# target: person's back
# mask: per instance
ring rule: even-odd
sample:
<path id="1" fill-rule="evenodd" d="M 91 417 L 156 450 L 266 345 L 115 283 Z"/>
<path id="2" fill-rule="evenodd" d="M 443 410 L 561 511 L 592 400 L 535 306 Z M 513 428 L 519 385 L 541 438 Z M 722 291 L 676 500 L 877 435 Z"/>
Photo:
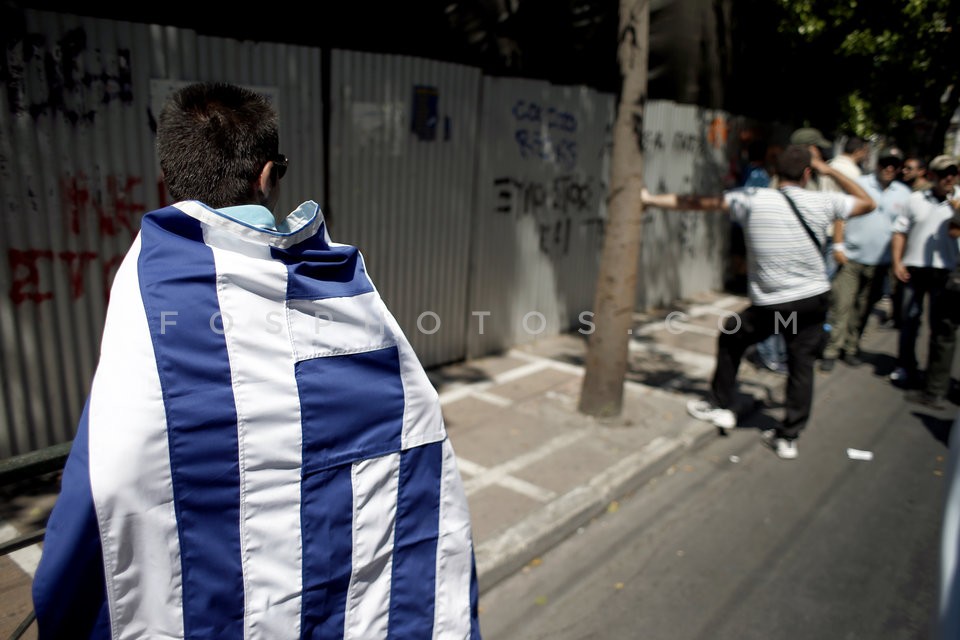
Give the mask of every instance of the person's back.
<path id="1" fill-rule="evenodd" d="M 867 213 L 877 205 L 858 184 L 825 163 L 815 145 L 806 146 L 790 145 L 777 157 L 777 173 L 780 179 L 780 190 L 744 188 L 726 191 L 720 196 L 665 194 L 654 195 L 642 188 L 641 197 L 643 204 L 678 210 L 721 210 L 744 225 L 752 261 L 749 273 L 751 305 L 725 320 L 718 339 L 716 362 L 709 394 L 705 399 L 688 401 L 687 410 L 694 418 L 712 423 L 723 432 L 736 426 L 737 416 L 734 409 L 738 370 L 746 349 L 773 334 L 784 335 L 789 361 L 783 421 L 764 435 L 780 458 L 790 460 L 799 456 L 796 441 L 809 419 L 814 389 L 813 368 L 828 304 L 829 287 L 818 251 L 830 222 Z M 805 188 L 814 170 L 834 178 L 847 194 L 813 193 Z"/>
<path id="2" fill-rule="evenodd" d="M 844 143 L 843 152 L 829 162 L 830 167 L 852 179 L 857 179 L 862 176 L 861 164 L 868 154 L 869 148 L 865 140 L 856 136 L 850 136 Z M 829 192 L 842 192 L 834 179 L 826 178 L 821 182 L 821 190 Z"/>
<path id="3" fill-rule="evenodd" d="M 158 150 L 168 189 L 178 202 L 144 215 L 140 233 L 114 279 L 97 371 L 50 522 L 33 590 L 41 638 L 480 638 L 469 511 L 436 394 L 410 345 L 369 279 L 357 248 L 331 243 L 318 206 L 309 200 L 289 215 L 270 219 L 287 161 L 277 153 L 276 116 L 264 99 L 232 86 L 191 86 L 177 93 L 159 119 Z"/>
<path id="4" fill-rule="evenodd" d="M 731 214 L 734 219 L 742 220 L 745 230 L 750 277 L 749 282 L 751 299 L 758 305 L 774 304 L 816 295 L 830 289 L 821 252 L 809 238 L 800 221 L 792 211 L 786 198 L 792 199 L 822 246 L 833 218 L 830 209 L 824 205 L 824 195 L 793 185 L 778 190 L 769 188 L 746 189 L 731 200 Z"/>

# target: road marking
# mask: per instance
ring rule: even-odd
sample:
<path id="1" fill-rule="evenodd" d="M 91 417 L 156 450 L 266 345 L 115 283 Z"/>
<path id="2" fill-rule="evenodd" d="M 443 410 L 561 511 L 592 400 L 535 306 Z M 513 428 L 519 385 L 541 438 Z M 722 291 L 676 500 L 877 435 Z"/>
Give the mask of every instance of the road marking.
<path id="1" fill-rule="evenodd" d="M 511 477 L 514 472 L 524 469 L 562 449 L 575 443 L 588 435 L 589 429 L 579 429 L 551 439 L 539 447 L 521 455 L 513 458 L 504 463 L 484 470 L 464 482 L 465 491 L 468 496 L 482 489 L 495 484 L 499 485 L 516 480 L 544 492 L 550 491 Z M 555 496 L 554 492 L 549 492 L 551 496 L 548 500 Z M 463 459 L 458 457 L 458 463 Z M 474 464 L 474 468 L 480 468 Z"/>

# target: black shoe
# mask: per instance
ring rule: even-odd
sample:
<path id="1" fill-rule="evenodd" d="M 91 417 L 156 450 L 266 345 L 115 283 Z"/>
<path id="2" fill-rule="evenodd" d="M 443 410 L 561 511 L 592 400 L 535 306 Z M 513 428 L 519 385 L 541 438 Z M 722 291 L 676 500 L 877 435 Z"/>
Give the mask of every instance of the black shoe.
<path id="1" fill-rule="evenodd" d="M 844 355 L 843 359 L 846 364 L 852 367 L 856 367 L 862 365 L 863 361 L 858 354 L 854 353 Z"/>
<path id="2" fill-rule="evenodd" d="M 835 359 L 831 358 L 829 359 L 824 359 L 820 361 L 819 366 L 820 371 L 827 373 L 832 371 L 835 366 Z"/>
<path id="3" fill-rule="evenodd" d="M 941 410 L 946 408 L 946 405 L 941 397 L 930 394 L 924 391 L 918 391 L 907 394 L 904 399 L 912 403 L 921 404 L 935 410 Z"/>

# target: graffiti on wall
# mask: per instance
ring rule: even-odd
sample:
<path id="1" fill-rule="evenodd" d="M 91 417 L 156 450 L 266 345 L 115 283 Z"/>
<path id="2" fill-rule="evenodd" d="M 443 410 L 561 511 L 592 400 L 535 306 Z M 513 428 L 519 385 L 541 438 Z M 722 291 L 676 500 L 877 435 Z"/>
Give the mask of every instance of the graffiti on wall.
<path id="1" fill-rule="evenodd" d="M 138 230 L 137 218 L 147 207 L 136 194 L 144 181 L 138 176 L 107 175 L 102 188 L 95 186 L 85 174 L 81 172 L 75 175 L 62 175 L 59 181 L 62 217 L 65 233 L 72 237 L 133 240 Z M 53 282 L 55 270 L 62 270 L 69 283 L 69 290 L 62 292 L 77 301 L 89 291 L 89 279 L 98 269 L 105 296 L 109 290 L 109 285 L 126 252 L 70 250 L 57 250 L 42 248 L 9 248 L 7 257 L 11 278 L 9 298 L 16 305 L 27 303 L 39 304 L 53 299 L 58 292 Z M 99 243 L 104 247 L 111 243 Z"/>
<path id="2" fill-rule="evenodd" d="M 514 137 L 521 158 L 539 160 L 559 166 L 562 170 L 569 171 L 577 165 L 577 143 L 574 137 L 577 131 L 577 120 L 574 115 L 556 108 L 524 100 L 517 100 L 510 111 L 515 124 Z"/>
<path id="3" fill-rule="evenodd" d="M 85 28 L 79 27 L 67 31 L 54 41 L 40 33 L 21 33 L 5 38 L 5 51 L 0 60 L 0 79 L 3 83 L 9 110 L 15 115 L 27 114 L 35 119 L 45 115 L 60 115 L 71 124 L 92 124 L 98 111 L 106 105 L 118 101 L 125 104 L 133 104 L 133 88 L 130 50 L 121 48 L 110 54 L 90 46 Z"/>
<path id="4" fill-rule="evenodd" d="M 510 107 L 507 121 L 512 128 L 515 149 L 523 165 L 534 165 L 514 173 L 502 173 L 492 180 L 494 214 L 514 220 L 532 219 L 539 239 L 539 248 L 544 254 L 555 257 L 567 256 L 580 230 L 601 232 L 595 237 L 602 238 L 603 220 L 599 215 L 598 204 L 607 187 L 596 177 L 583 177 L 577 136 L 581 134 L 577 116 L 569 111 L 546 103 L 517 98 Z M 544 173 L 550 177 L 532 177 Z"/>
<path id="5" fill-rule="evenodd" d="M 598 227 L 602 230 L 603 221 L 597 214 L 598 198 L 603 189 L 590 178 L 579 178 L 573 175 L 560 175 L 549 181 L 525 180 L 509 176 L 496 177 L 493 181 L 495 196 L 494 210 L 496 214 L 510 217 L 516 221 L 529 216 L 534 220 L 539 237 L 541 251 L 550 255 L 565 255 L 569 253 L 572 233 L 576 226 L 587 228 Z"/>
<path id="6" fill-rule="evenodd" d="M 55 237 L 66 238 L 65 244 L 53 240 L 54 248 L 23 245 L 7 249 L 7 266 L 10 274 L 9 299 L 14 305 L 40 304 L 62 297 L 77 300 L 102 286 L 105 295 L 125 252 L 117 253 L 115 247 L 125 245 L 137 234 L 139 217 L 145 209 L 142 177 L 120 173 L 92 178 L 81 171 L 61 173 L 57 181 L 59 196 L 57 220 L 62 221 L 62 227 Z M 71 127 L 91 127 L 105 110 L 113 105 L 134 106 L 131 52 L 129 48 L 117 46 L 110 50 L 98 46 L 83 26 L 70 28 L 56 35 L 31 31 L 21 23 L 9 27 L 0 62 L 0 72 L 7 109 L 16 118 L 57 119 Z M 36 210 L 50 205 L 37 203 L 34 190 L 26 189 L 30 201 L 23 204 Z M 0 161 L 4 181 L 10 179 L 8 162 Z"/>

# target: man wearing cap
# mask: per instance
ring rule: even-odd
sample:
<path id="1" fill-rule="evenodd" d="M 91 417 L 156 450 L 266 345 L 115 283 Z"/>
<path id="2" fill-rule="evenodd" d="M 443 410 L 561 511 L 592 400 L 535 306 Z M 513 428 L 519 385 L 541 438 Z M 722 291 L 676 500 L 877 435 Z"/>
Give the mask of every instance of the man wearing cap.
<path id="1" fill-rule="evenodd" d="M 898 366 L 891 376 L 892 381 L 907 387 L 917 382 L 916 340 L 926 297 L 929 305 L 928 320 L 930 331 L 927 368 L 923 389 L 907 395 L 907 399 L 937 409 L 944 408 L 943 398 L 948 390 L 956 337 L 957 321 L 945 295 L 945 285 L 950 272 L 956 267 L 958 256 L 958 242 L 950 234 L 950 222 L 956 212 L 949 199 L 959 199 L 957 158 L 947 155 L 939 155 L 928 164 L 934 185 L 929 189 L 912 193 L 905 210 L 896 220 L 891 244 L 894 275 L 904 284 L 901 324 L 898 348 Z"/>
<path id="2" fill-rule="evenodd" d="M 816 147 L 824 158 L 829 157 L 833 147 L 833 143 L 824 137 L 820 130 L 815 128 L 806 127 L 795 130 L 791 135 L 790 143 L 810 147 Z M 836 273 L 838 266 L 832 246 L 837 233 L 842 231 L 842 221 L 836 221 L 829 231 L 828 235 L 824 244 L 824 253 L 825 267 L 828 279 L 832 280 Z M 843 193 L 835 180 L 814 171 L 811 176 L 805 188 L 814 191 Z M 856 180 L 862 173 L 854 160 L 849 160 L 841 155 L 828 161 L 828 165 L 851 179 Z"/>
<path id="3" fill-rule="evenodd" d="M 833 248 L 839 267 L 832 283 L 832 296 L 830 312 L 832 331 L 820 365 L 822 371 L 832 371 L 836 359 L 842 355 L 845 362 L 853 367 L 861 364 L 859 349 L 860 340 L 873 306 L 882 296 L 886 279 L 890 266 L 890 246 L 894 220 L 905 211 L 911 192 L 907 186 L 895 180 L 903 161 L 903 153 L 897 148 L 889 148 L 881 151 L 875 172 L 858 178 L 858 182 L 878 205 L 873 212 L 838 224 L 839 228 Z"/>
<path id="4" fill-rule="evenodd" d="M 716 364 L 709 398 L 689 402 L 686 409 L 695 418 L 713 423 L 721 431 L 736 427 L 737 418 L 733 410 L 739 365 L 747 348 L 775 333 L 783 335 L 787 344 L 788 366 L 784 418 L 777 427 L 764 434 L 780 458 L 795 459 L 798 454 L 796 441 L 809 419 L 814 391 L 814 364 L 827 309 L 830 287 L 822 263 L 821 247 L 832 221 L 871 212 L 877 205 L 859 184 L 828 166 L 822 159 L 815 146 L 789 145 L 779 156 L 776 163 L 781 188 L 746 188 L 727 191 L 721 196 L 706 196 L 667 194 L 652 195 L 643 188 L 642 197 L 644 205 L 681 210 L 714 210 L 727 212 L 744 226 L 748 260 L 748 288 L 751 306 L 727 319 L 718 339 Z M 816 193 L 804 188 L 813 170 L 834 177 L 847 194 Z"/>
<path id="5" fill-rule="evenodd" d="M 832 142 L 826 139 L 819 129 L 813 128 L 805 127 L 795 130 L 790 137 L 790 144 L 807 147 L 814 146 L 818 148 L 822 157 L 828 157 L 833 147 Z M 805 188 L 815 191 L 821 191 L 822 180 L 818 172 L 813 172 Z M 841 190 L 836 189 L 837 193 Z"/>

